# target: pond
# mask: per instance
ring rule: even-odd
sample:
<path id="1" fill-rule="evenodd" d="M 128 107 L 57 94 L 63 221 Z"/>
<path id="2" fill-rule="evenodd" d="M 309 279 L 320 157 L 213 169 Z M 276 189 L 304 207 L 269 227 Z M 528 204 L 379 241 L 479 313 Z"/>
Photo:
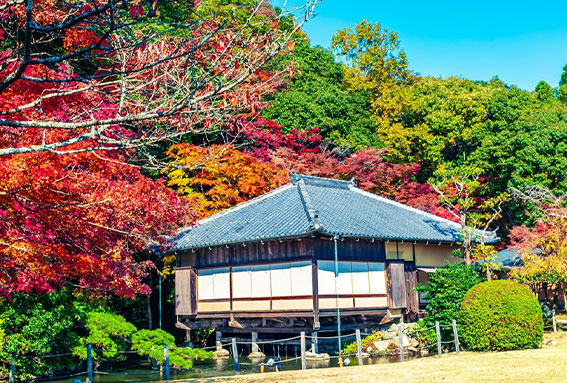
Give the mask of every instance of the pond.
<path id="1" fill-rule="evenodd" d="M 102 364 L 93 379 L 95 383 L 116 383 L 139 382 L 157 382 L 165 380 L 165 375 L 151 368 L 150 363 L 145 360 L 132 360 L 123 363 L 110 365 Z M 192 380 L 196 382 L 212 382 L 214 377 L 235 375 L 233 358 L 195 362 L 192 370 L 182 371 L 170 370 L 170 380 Z M 240 374 L 260 373 L 260 365 L 257 360 L 253 361 L 245 357 L 239 357 L 240 367 Z M 400 362 L 399 356 L 391 357 L 370 357 L 364 359 L 364 364 L 375 364 Z M 289 355 L 290 361 L 286 361 L 280 364 L 283 370 L 301 370 L 301 359 L 295 359 L 293 355 Z M 333 357 L 327 362 L 307 362 L 307 368 L 315 368 L 338 367 L 337 357 Z M 75 379 L 86 380 L 86 374 L 62 379 L 47 380 L 51 383 L 72 383 Z M 358 365 L 356 356 L 349 356 L 350 365 L 344 368 Z M 275 371 L 275 367 L 265 366 L 265 372 Z M 406 356 L 406 360 L 416 358 Z M 266 356 L 265 363 L 271 356 Z"/>

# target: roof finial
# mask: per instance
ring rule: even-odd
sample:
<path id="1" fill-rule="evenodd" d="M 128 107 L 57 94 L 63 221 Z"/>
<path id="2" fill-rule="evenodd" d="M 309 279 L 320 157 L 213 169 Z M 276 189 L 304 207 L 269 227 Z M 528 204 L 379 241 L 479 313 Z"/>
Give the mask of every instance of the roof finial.
<path id="1" fill-rule="evenodd" d="M 295 184 L 301 179 L 300 175 L 297 174 L 294 169 L 291 169 L 291 175 L 290 179 L 293 184 Z"/>
<path id="2" fill-rule="evenodd" d="M 352 185 L 356 187 L 357 186 L 355 182 L 355 178 L 353 175 L 349 181 Z"/>

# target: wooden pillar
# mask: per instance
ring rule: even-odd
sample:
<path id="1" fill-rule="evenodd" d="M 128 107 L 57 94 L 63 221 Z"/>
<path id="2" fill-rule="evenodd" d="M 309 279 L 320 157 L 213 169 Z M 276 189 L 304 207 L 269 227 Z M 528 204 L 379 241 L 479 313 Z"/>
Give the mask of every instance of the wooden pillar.
<path id="1" fill-rule="evenodd" d="M 251 335 L 251 340 L 252 344 L 251 351 L 252 353 L 256 353 L 259 352 L 259 349 L 257 341 L 258 341 L 258 333 L 256 332 L 252 332 Z"/>
<path id="2" fill-rule="evenodd" d="M 235 372 L 238 373 L 240 372 L 239 364 L 238 360 L 239 354 L 238 356 L 238 351 L 236 342 L 236 338 L 231 338 L 233 356 L 235 367 Z"/>
<path id="3" fill-rule="evenodd" d="M 314 256 L 312 259 L 312 280 L 313 302 L 313 329 L 316 330 L 320 329 L 319 308 L 318 284 L 318 273 L 317 260 Z"/>
<path id="4" fill-rule="evenodd" d="M 168 344 L 164 344 L 164 359 L 165 375 L 165 379 L 166 381 L 170 381 L 170 377 L 169 360 L 169 355 Z"/>
<path id="5" fill-rule="evenodd" d="M 229 309 L 232 314 L 233 308 L 233 281 L 232 266 L 229 266 Z"/>
<path id="6" fill-rule="evenodd" d="M 404 341 L 402 326 L 400 326 L 399 333 L 399 342 L 400 354 L 400 358 L 401 362 L 404 362 L 405 358 L 404 349 L 403 339 Z"/>
<path id="7" fill-rule="evenodd" d="M 216 349 L 217 351 L 222 350 L 222 340 L 221 342 L 222 336 L 222 332 L 218 331 L 216 331 Z"/>
<path id="8" fill-rule="evenodd" d="M 318 332 L 316 331 L 315 330 L 312 334 L 312 352 L 316 354 L 318 354 Z"/>
<path id="9" fill-rule="evenodd" d="M 87 374 L 88 372 L 87 379 L 87 383 L 93 383 L 93 378 L 92 359 L 92 348 L 91 343 L 87 344 Z"/>
<path id="10" fill-rule="evenodd" d="M 459 354 L 460 352 L 460 345 L 458 335 L 456 320 L 454 318 L 452 321 L 452 325 L 454 337 L 454 341 L 455 345 L 456 354 Z"/>
<path id="11" fill-rule="evenodd" d="M 435 322 L 435 327 L 437 339 L 437 343 L 438 355 L 441 359 L 442 356 L 442 349 L 441 340 L 440 329 L 440 325 L 438 321 Z"/>
<path id="12" fill-rule="evenodd" d="M 305 351 L 306 343 L 305 336 L 305 332 L 301 332 L 301 346 L 300 344 L 301 350 L 301 362 L 302 370 L 306 370 L 306 356 Z"/>
<path id="13" fill-rule="evenodd" d="M 361 338 L 361 334 L 359 329 L 356 329 L 356 333 L 357 351 L 358 365 L 363 365 L 362 353 Z"/>

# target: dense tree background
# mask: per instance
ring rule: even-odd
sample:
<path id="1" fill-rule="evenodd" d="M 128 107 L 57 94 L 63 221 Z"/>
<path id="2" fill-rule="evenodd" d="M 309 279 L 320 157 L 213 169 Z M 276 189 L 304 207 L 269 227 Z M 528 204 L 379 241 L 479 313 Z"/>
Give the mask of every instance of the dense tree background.
<path id="1" fill-rule="evenodd" d="M 474 168 L 477 186 L 471 210 L 480 216 L 484 205 L 512 190 L 538 186 L 558 196 L 567 194 L 567 64 L 556 86 L 541 81 L 532 92 L 507 85 L 496 77 L 487 81 L 424 77 L 407 69 L 412 52 L 405 53 L 396 33 L 365 21 L 357 25 L 336 32 L 331 49 L 311 45 L 305 33 L 296 30 L 278 53 L 253 59 L 264 64 L 229 91 L 216 94 L 189 111 L 168 114 L 166 118 L 105 125 L 105 141 L 119 143 L 99 151 L 100 139 L 95 133 L 79 145 L 60 146 L 61 151 L 38 146 L 43 140 L 62 142 L 85 132 L 36 128 L 43 123 L 77 123 L 115 117 L 121 101 L 106 84 L 96 84 L 98 91 L 77 92 L 80 81 L 68 81 L 70 75 L 94 76 L 109 64 L 90 49 L 91 54 L 72 61 L 75 73 L 63 63 L 28 65 L 23 78 L 7 83 L 12 64 L 0 65 L 0 80 L 8 85 L 1 91 L 0 148 L 13 151 L 0 156 L 0 337 L 23 343 L 33 333 L 38 338 L 20 352 L 39 355 L 59 348 L 72 349 L 86 326 L 89 311 L 121 313 L 138 326 L 157 326 L 157 278 L 163 278 L 164 326 L 173 329 L 171 258 L 145 252 L 148 243 L 166 247 L 166 237 L 181 227 L 285 184 L 292 170 L 311 175 L 353 180 L 364 189 L 453 220 L 432 186 L 439 175 Z M 129 116 L 138 116 L 147 104 L 159 115 L 160 105 L 178 104 L 180 78 L 190 77 L 196 94 L 231 79 L 226 73 L 243 73 L 251 46 L 270 52 L 271 36 L 294 31 L 294 22 L 267 4 L 256 10 L 256 0 L 187 2 L 138 2 L 122 12 L 131 22 L 149 11 L 146 27 L 153 33 L 150 42 L 137 35 L 139 47 L 154 62 L 133 62 L 133 67 L 149 70 L 161 59 L 157 45 L 172 49 L 186 31 L 162 33 L 163 22 L 196 21 L 191 7 L 198 7 L 203 23 L 200 38 L 224 25 L 243 32 L 237 40 L 226 30 L 197 49 L 198 65 L 157 73 L 165 79 L 154 93 L 145 91 L 133 97 Z M 541 233 L 541 211 L 532 200 L 511 198 L 502 203 L 502 212 L 490 228 L 498 228 L 506 246 L 510 231 L 515 244 Z M 20 57 L 24 15 L 16 12 L 11 19 L 1 19 L 0 42 L 5 57 Z M 74 44 L 97 35 L 83 24 L 49 43 L 35 40 L 42 52 L 53 56 L 73 53 Z M 37 28 L 63 18 L 46 1 Z M 0 344 L 0 367 L 6 368 L 11 350 Z M 30 375 L 50 372 L 56 365 L 29 366 Z M 151 74 L 130 77 L 134 84 L 148 85 Z M 57 102 L 43 98 L 47 92 L 64 92 Z M 217 68 L 218 54 L 230 47 L 230 53 Z M 21 127 L 21 121 L 35 121 L 33 127 Z M 37 322 L 25 324 L 23 319 L 32 316 Z M 253 11 L 255 23 L 247 23 Z M 93 112 L 85 117 L 85 107 Z M 28 152 L 17 153 L 24 146 Z"/>

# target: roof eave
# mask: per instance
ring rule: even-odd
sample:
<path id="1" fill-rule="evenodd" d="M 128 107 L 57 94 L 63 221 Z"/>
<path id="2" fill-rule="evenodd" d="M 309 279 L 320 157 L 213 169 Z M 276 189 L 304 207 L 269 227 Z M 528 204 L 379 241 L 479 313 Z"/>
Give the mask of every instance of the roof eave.
<path id="1" fill-rule="evenodd" d="M 300 233 L 287 235 L 274 237 L 273 236 L 257 237 L 241 240 L 228 241 L 214 242 L 207 243 L 196 246 L 186 246 L 178 248 L 173 248 L 166 251 L 170 253 L 181 251 L 201 249 L 202 248 L 221 246 L 227 246 L 241 244 L 245 244 L 263 241 L 287 240 L 299 238 L 303 238 L 311 236 L 319 232 L 316 230 L 310 230 Z"/>

